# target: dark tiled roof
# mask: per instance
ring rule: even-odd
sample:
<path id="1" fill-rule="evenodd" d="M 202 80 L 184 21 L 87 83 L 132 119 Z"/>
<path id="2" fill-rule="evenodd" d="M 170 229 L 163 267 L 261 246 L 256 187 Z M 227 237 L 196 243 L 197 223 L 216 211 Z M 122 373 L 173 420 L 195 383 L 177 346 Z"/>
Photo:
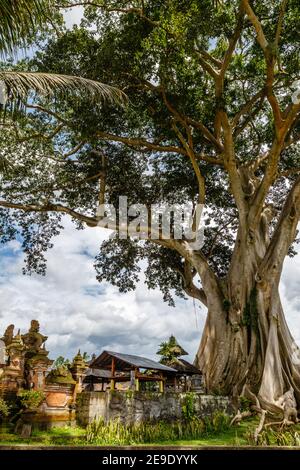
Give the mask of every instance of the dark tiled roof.
<path id="1" fill-rule="evenodd" d="M 95 359 L 89 366 L 94 369 L 111 368 L 111 359 L 115 357 L 115 362 L 116 370 L 129 370 L 132 366 L 134 367 L 151 370 L 158 370 L 168 372 L 177 372 L 174 368 L 164 365 L 150 359 L 134 355 L 120 353 L 109 351 L 103 351 L 100 356 Z"/>
<path id="2" fill-rule="evenodd" d="M 111 376 L 111 371 L 103 369 L 97 369 L 87 368 L 85 372 L 85 377 L 91 376 L 101 378 L 110 378 Z"/>
<path id="3" fill-rule="evenodd" d="M 193 365 L 187 361 L 181 358 L 176 358 L 171 362 L 167 364 L 172 367 L 177 371 L 184 374 L 191 375 L 202 375 L 201 371 Z"/>

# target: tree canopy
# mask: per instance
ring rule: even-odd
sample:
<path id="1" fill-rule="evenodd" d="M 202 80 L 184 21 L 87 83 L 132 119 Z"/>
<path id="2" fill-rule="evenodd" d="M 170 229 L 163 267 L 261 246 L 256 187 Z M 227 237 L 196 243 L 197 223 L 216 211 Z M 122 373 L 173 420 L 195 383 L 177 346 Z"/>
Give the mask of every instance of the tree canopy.
<path id="1" fill-rule="evenodd" d="M 7 129 L 2 145 L 10 169 L 2 184 L 3 198 L 10 207 L 38 206 L 43 214 L 22 214 L 23 224 L 31 223 L 25 240 L 33 268 L 44 266 L 32 257 L 38 258 L 49 245 L 48 238 L 58 232 L 61 213 L 69 213 L 74 219 L 92 224 L 99 197 L 118 206 L 118 195 L 127 195 L 129 203 L 143 203 L 148 206 L 158 202 L 181 203 L 186 201 L 203 202 L 206 208 L 204 257 L 219 276 L 226 276 L 230 262 L 244 199 L 251 198 L 253 187 L 262 182 L 256 203 L 261 207 L 266 203 L 273 214 L 271 230 L 279 216 L 281 207 L 297 175 L 299 160 L 297 105 L 292 106 L 293 85 L 299 74 L 298 2 L 254 2 L 255 13 L 248 2 L 207 2 L 175 1 L 121 2 L 79 2 L 85 5 L 85 15 L 81 26 L 50 38 L 29 65 L 32 70 L 72 75 L 111 83 L 122 89 L 129 98 L 129 104 L 125 109 L 71 98 L 62 102 L 41 99 L 37 104 L 27 103 L 27 115 L 14 120 L 14 126 Z M 148 286 L 161 288 L 167 301 L 172 302 L 171 290 L 182 296 L 182 288 L 188 288 L 181 255 L 165 244 L 141 243 L 116 237 L 103 244 L 95 264 L 99 281 L 106 279 L 125 291 L 135 287 L 142 258 L 149 260 L 146 274 Z M 234 160 L 225 156 L 223 134 L 230 125 L 234 142 Z M 3 232 L 4 240 L 14 232 L 9 217 L 3 224 L 8 227 Z M 59 206 L 57 214 L 49 213 L 50 206 Z M 11 150 L 12 136 L 15 132 L 15 151 Z M 70 7 L 75 2 L 61 2 L 60 6 Z M 36 228 L 40 223 L 44 228 L 36 236 Z M 105 196 L 99 196 L 99 179 L 101 188 Z M 285 130 L 280 131 L 281 122 L 285 124 Z"/>
<path id="2" fill-rule="evenodd" d="M 77 76 L 112 84 L 128 96 L 128 105 L 120 108 L 109 102 L 96 102 L 69 95 L 60 100 L 47 97 L 31 99 L 11 111 L 4 123 L 0 150 L 2 171 L 0 206 L 2 211 L 1 224 L 3 243 L 22 231 L 23 248 L 27 254 L 26 271 L 45 273 L 45 253 L 62 227 L 62 215 L 69 215 L 79 227 L 107 227 L 107 222 L 97 211 L 99 204 L 109 203 L 118 208 L 120 194 L 128 197 L 128 204 L 144 204 L 151 213 L 151 204 L 203 204 L 205 208 L 204 224 L 205 243 L 201 249 L 193 249 L 187 239 L 146 237 L 142 240 L 119 236 L 123 229 L 119 219 L 116 233 L 103 243 L 95 262 L 98 281 L 107 280 L 124 292 L 135 288 L 143 262 L 147 260 L 145 275 L 148 288 L 161 288 L 165 300 L 172 304 L 174 291 L 179 297 L 187 294 L 200 300 L 209 310 L 196 362 L 203 372 L 208 390 L 219 393 L 246 394 L 256 408 L 280 409 L 286 422 L 295 418 L 300 402 L 300 364 L 294 361 L 294 343 L 285 320 L 278 289 L 284 258 L 293 254 L 300 212 L 299 95 L 299 2 L 295 0 L 253 1 L 248 0 L 216 1 L 177 0 L 93 1 L 61 0 L 57 8 L 66 9 L 84 5 L 84 19 L 69 32 L 54 20 L 56 34 L 46 34 L 34 58 L 25 64 L 33 71 Z"/>

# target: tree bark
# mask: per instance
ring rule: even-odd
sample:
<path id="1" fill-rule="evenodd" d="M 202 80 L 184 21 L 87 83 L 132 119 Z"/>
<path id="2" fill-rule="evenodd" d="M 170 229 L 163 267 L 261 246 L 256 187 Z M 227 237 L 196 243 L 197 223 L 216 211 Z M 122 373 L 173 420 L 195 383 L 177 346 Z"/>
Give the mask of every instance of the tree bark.
<path id="1" fill-rule="evenodd" d="M 204 375 L 207 392 L 222 394 L 240 395 L 246 385 L 258 399 L 262 408 L 277 413 L 295 415 L 295 408 L 300 408 L 300 352 L 293 339 L 286 322 L 279 295 L 279 282 L 283 263 L 278 261 L 279 251 L 273 248 L 272 261 L 266 270 L 265 257 L 270 261 L 268 247 L 272 244 L 260 226 L 254 234 L 249 230 L 244 244 L 238 237 L 227 278 L 218 281 L 219 289 L 206 285 L 204 289 L 207 301 L 208 314 L 201 341 L 195 362 Z M 264 266 L 263 277 L 259 276 L 261 264 Z M 290 221 L 290 229 L 294 229 L 294 221 Z M 280 241 L 279 248 L 283 245 Z"/>

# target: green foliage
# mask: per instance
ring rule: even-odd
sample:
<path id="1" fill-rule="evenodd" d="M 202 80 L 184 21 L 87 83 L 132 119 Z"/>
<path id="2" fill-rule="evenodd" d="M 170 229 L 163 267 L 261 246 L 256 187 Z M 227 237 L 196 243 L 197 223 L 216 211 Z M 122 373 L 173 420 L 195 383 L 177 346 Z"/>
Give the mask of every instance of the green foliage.
<path id="1" fill-rule="evenodd" d="M 178 421 L 171 423 L 162 422 L 152 423 L 147 422 L 143 423 L 129 424 L 124 424 L 119 420 L 110 421 L 106 423 L 103 419 L 95 420 L 88 425 L 86 432 L 87 442 L 99 445 L 126 445 L 141 444 L 190 439 L 198 439 L 204 436 L 211 436 L 224 430 L 229 429 L 230 419 L 221 413 L 216 413 L 212 418 L 207 417 L 203 420 L 199 419 L 195 419 L 188 421 Z"/>
<path id="2" fill-rule="evenodd" d="M 241 412 L 246 411 L 248 411 L 250 409 L 251 401 L 247 398 L 243 396 L 242 395 L 239 399 L 240 404 L 239 408 Z"/>
<path id="3" fill-rule="evenodd" d="M 183 355 L 187 355 L 186 351 L 179 345 L 174 335 L 169 336 L 169 340 L 160 344 L 159 349 L 156 354 L 162 356 L 160 360 L 161 363 L 170 363 L 175 359 Z"/>
<path id="4" fill-rule="evenodd" d="M 206 431 L 209 435 L 213 434 L 217 434 L 225 431 L 229 428 L 231 420 L 231 417 L 221 411 L 218 411 L 214 413 L 212 417 L 205 417 L 204 420 L 205 427 Z"/>
<path id="5" fill-rule="evenodd" d="M 196 414 L 195 405 L 195 400 L 196 396 L 193 392 L 189 392 L 185 394 L 185 395 L 182 402 L 182 412 L 185 419 L 185 420 L 189 421 L 195 418 L 195 412 Z"/>
<path id="6" fill-rule="evenodd" d="M 6 401 L 2 398 L 0 396 L 0 420 L 4 420 L 3 419 L 8 417 L 10 413 L 10 407 Z"/>
<path id="7" fill-rule="evenodd" d="M 49 0 L 19 0 L 15 1 L 9 0 L 1 0 L 0 5 L 0 53 L 4 52 L 9 53 L 13 52 L 16 47 L 22 44 L 24 44 L 26 36 L 30 36 L 33 30 L 36 30 L 39 25 L 46 22 L 47 17 L 51 12 Z"/>
<path id="8" fill-rule="evenodd" d="M 56 358 L 52 365 L 52 369 L 54 370 L 59 368 L 62 367 L 68 368 L 71 364 L 69 359 L 62 357 L 64 356 L 58 356 L 60 357 Z"/>
<path id="9" fill-rule="evenodd" d="M 250 445 L 267 446 L 300 446 L 300 432 L 295 430 L 276 430 L 269 428 L 265 428 L 259 435 L 257 445 L 254 439 L 253 433 L 249 432 L 246 435 L 247 440 Z"/>
<path id="10" fill-rule="evenodd" d="M 17 394 L 17 395 L 20 400 L 21 405 L 23 409 L 33 410 L 37 409 L 44 400 L 45 399 L 45 395 L 42 391 L 38 390 L 30 390 L 20 389 Z"/>
<path id="11" fill-rule="evenodd" d="M 51 370 L 47 376 L 46 381 L 48 383 L 76 384 L 75 383 L 75 381 L 72 376 L 70 369 L 71 364 L 69 360 L 70 359 L 66 359 L 62 356 L 59 356 L 54 362 Z"/>
<path id="12" fill-rule="evenodd" d="M 190 203 L 194 206 L 198 200 L 198 182 L 192 166 L 174 130 L 175 120 L 182 136 L 186 138 L 185 118 L 189 119 L 194 151 L 206 186 L 205 243 L 203 251 L 216 275 L 226 278 L 238 229 L 238 213 L 227 171 L 223 163 L 223 150 L 211 143 L 201 130 L 203 124 L 213 136 L 218 135 L 216 114 L 220 106 L 225 107 L 230 123 L 239 115 L 234 131 L 234 148 L 238 168 L 249 167 L 264 149 L 271 149 L 274 138 L 274 121 L 266 95 L 255 101 L 248 113 L 240 112 L 245 104 L 265 88 L 266 66 L 263 52 L 257 43 L 255 31 L 248 20 L 244 21 L 242 32 L 225 75 L 223 96 L 216 98 L 213 79 L 201 65 L 201 51 L 211 56 L 207 61 L 218 71 L 237 23 L 238 0 L 227 1 L 197 0 L 145 1 L 143 15 L 135 13 L 142 3 L 136 0 L 121 3 L 132 7 L 129 12 L 106 12 L 94 5 L 86 5 L 82 25 L 68 32 L 60 25 L 58 34 L 52 35 L 47 31 L 35 57 L 28 65 L 32 71 L 48 72 L 75 75 L 110 83 L 125 90 L 129 98 L 129 105 L 121 109 L 108 103 L 90 103 L 73 95 L 61 102 L 41 96 L 38 104 L 49 109 L 50 113 L 30 109 L 26 116 L 18 111 L 10 129 L 3 130 L 1 142 L 2 168 L 6 169 L 1 190 L 1 200 L 44 208 L 49 213 L 37 214 L 3 209 L 0 213 L 1 242 L 7 242 L 18 235 L 27 254 L 25 272 L 44 274 L 46 267 L 45 252 L 52 247 L 52 239 L 61 231 L 60 214 L 55 214 L 55 207 L 94 217 L 99 199 L 99 174 L 103 174 L 102 155 L 107 156 L 105 201 L 118 207 L 118 195 L 126 195 L 129 203 L 157 204 Z M 170 249 L 147 242 L 125 241 L 115 237 L 103 243 L 95 262 L 97 278 L 100 282 L 107 280 L 124 292 L 134 289 L 140 278 L 141 263 L 147 261 L 145 281 L 150 289 L 160 287 L 165 301 L 174 304 L 173 295 L 185 296 L 182 281 L 183 257 Z M 281 0 L 269 2 L 255 2 L 255 12 L 263 22 L 263 28 L 272 53 L 280 63 L 275 71 L 276 92 L 282 111 L 291 103 L 291 85 L 299 73 L 299 2 L 292 0 L 288 3 L 278 48 L 273 48 Z M 295 172 L 285 178 L 274 178 L 267 200 L 275 207 L 282 207 L 295 177 Z M 277 174 L 299 168 L 300 156 L 299 147 L 295 142 L 282 151 Z M 244 312 L 245 325 L 256 329 L 255 311 L 248 304 Z M 299 134 L 299 123 L 287 133 L 291 143 Z M 156 144 L 155 150 L 135 143 L 139 139 Z M 262 180 L 266 166 L 261 165 L 254 176 Z M 216 165 L 202 159 L 202 155 L 218 160 Z M 104 3 L 113 9 L 118 2 L 109 0 Z M 175 118 L 166 105 L 166 100 L 176 111 Z M 180 148 L 180 152 L 164 150 L 166 146 Z M 134 141 L 124 145 L 119 141 L 128 137 Z M 32 5 L 39 2 L 25 1 L 13 3 Z M 69 159 L 63 156 L 77 148 Z M 83 224 L 77 221 L 77 228 L 83 228 Z"/>

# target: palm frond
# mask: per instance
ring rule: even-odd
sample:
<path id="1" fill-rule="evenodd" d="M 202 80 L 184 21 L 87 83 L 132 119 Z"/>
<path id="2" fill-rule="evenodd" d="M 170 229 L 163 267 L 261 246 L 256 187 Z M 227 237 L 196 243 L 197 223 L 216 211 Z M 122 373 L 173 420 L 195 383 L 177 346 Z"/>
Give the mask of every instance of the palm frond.
<path id="1" fill-rule="evenodd" d="M 34 91 L 39 94 L 44 96 L 63 95 L 69 95 L 81 97 L 86 95 L 92 100 L 96 102 L 102 100 L 123 105 L 127 102 L 127 97 L 122 91 L 115 87 L 104 84 L 100 82 L 80 77 L 57 74 L 34 72 L 0 71 L 0 87 L 5 85 L 8 98 L 15 99 L 26 99 L 30 91 Z"/>
<path id="2" fill-rule="evenodd" d="M 29 33 L 36 30 L 36 28 L 44 22 L 52 9 L 50 0 L 0 0 L 0 54 L 13 52 L 16 47 L 20 45 Z"/>

